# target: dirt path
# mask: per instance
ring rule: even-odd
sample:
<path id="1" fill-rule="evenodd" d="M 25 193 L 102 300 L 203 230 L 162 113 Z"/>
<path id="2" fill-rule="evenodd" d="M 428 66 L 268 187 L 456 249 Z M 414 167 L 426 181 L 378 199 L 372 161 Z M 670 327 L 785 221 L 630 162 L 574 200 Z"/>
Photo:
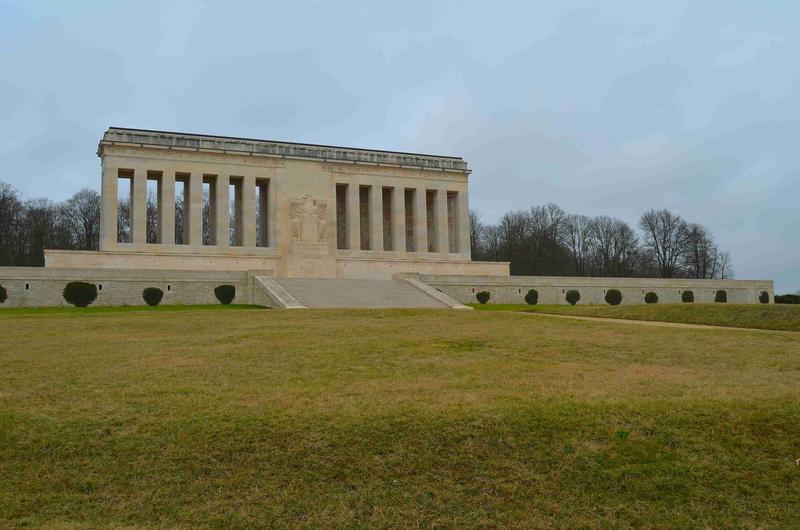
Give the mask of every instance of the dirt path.
<path id="1" fill-rule="evenodd" d="M 772 330 L 757 328 L 749 328 L 739 327 L 684 323 L 657 321 L 625 319 L 572 315 L 564 315 L 539 312 L 528 312 L 520 311 L 520 313 L 537 316 L 556 318 L 615 323 L 630 324 L 644 326 L 692 329 L 721 330 L 737 330 L 742 331 L 790 334 L 796 334 L 799 332 L 787 330 Z"/>

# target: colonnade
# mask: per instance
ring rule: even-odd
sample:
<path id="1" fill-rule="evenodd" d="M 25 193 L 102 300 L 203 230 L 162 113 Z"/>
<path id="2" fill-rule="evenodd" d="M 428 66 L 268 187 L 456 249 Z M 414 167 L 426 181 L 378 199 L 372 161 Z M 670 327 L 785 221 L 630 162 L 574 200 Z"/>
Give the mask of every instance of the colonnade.
<path id="1" fill-rule="evenodd" d="M 392 251 L 422 253 L 469 253 L 469 214 L 466 190 L 451 190 L 446 187 L 408 187 L 404 185 L 389 186 L 377 184 L 336 183 L 337 249 L 346 250 Z"/>
<path id="2" fill-rule="evenodd" d="M 222 173 L 188 172 L 140 167 L 122 169 L 104 163 L 102 174 L 101 251 L 118 248 L 118 194 L 120 186 L 130 186 L 130 237 L 125 243 L 144 245 L 148 243 L 147 214 L 148 182 L 155 182 L 158 218 L 156 244 L 173 245 L 179 241 L 188 246 L 212 245 L 219 247 L 273 247 L 276 242 L 275 204 L 270 178 L 257 177 L 253 174 L 231 175 Z M 328 226 L 335 231 L 336 250 L 427 254 L 469 254 L 469 209 L 465 185 L 449 186 L 442 182 L 400 178 L 384 179 L 378 177 L 373 180 L 336 182 L 332 197 L 317 197 L 329 199 Z M 176 239 L 176 183 L 183 183 L 183 233 Z M 204 185 L 207 189 L 209 208 L 204 242 Z"/>
<path id="3" fill-rule="evenodd" d="M 147 243 L 147 205 L 148 181 L 155 181 L 157 186 L 156 199 L 158 216 L 157 243 L 171 245 L 176 243 L 176 210 L 176 183 L 183 183 L 183 226 L 182 243 L 194 246 L 203 244 L 203 230 L 204 184 L 208 186 L 209 207 L 208 218 L 208 244 L 222 247 L 231 245 L 246 247 L 269 246 L 275 237 L 270 233 L 269 210 L 269 178 L 257 178 L 253 175 L 236 175 L 177 172 L 169 170 L 152 170 L 143 168 L 127 169 L 104 167 L 102 178 L 101 239 L 101 250 L 112 248 L 117 244 L 118 196 L 120 181 L 130 186 L 130 243 L 142 245 Z M 233 234 L 231 234 L 231 187 L 233 191 Z M 257 242 L 257 223 L 262 234 Z"/>

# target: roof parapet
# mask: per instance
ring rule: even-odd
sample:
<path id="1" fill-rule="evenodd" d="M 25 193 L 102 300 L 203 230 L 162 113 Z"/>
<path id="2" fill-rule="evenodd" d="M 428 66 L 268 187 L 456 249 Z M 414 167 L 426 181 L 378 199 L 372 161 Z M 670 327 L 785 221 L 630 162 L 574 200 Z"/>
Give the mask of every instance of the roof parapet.
<path id="1" fill-rule="evenodd" d="M 265 140 L 125 128 L 110 127 L 104 134 L 98 146 L 98 156 L 105 145 L 135 145 L 140 147 L 183 150 L 220 152 L 230 154 L 310 159 L 321 161 L 356 164 L 385 165 L 470 173 L 468 165 L 462 158 L 457 157 L 398 152 Z"/>

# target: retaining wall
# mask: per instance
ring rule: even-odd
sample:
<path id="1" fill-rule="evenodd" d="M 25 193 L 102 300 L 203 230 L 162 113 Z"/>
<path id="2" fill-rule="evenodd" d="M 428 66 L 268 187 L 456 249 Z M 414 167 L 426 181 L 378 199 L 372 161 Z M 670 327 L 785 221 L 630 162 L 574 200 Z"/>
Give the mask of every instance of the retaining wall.
<path id="1" fill-rule="evenodd" d="M 769 303 L 773 303 L 773 282 L 769 280 L 689 280 L 685 279 L 566 277 L 513 276 L 505 277 L 436 275 L 421 275 L 420 279 L 463 303 L 476 303 L 476 292 L 487 291 L 491 294 L 490 303 L 515 304 L 525 304 L 524 298 L 530 288 L 538 290 L 538 304 L 567 304 L 565 298 L 567 290 L 578 290 L 581 298 L 578 304 L 606 304 L 604 298 L 608 288 L 621 290 L 623 304 L 643 304 L 646 293 L 655 292 L 658 296 L 658 303 L 681 303 L 681 292 L 688 290 L 693 291 L 695 303 L 713 303 L 718 290 L 726 290 L 728 303 L 752 304 L 759 303 L 758 297 L 763 290 L 769 294 Z"/>
<path id="2" fill-rule="evenodd" d="M 262 303 L 267 302 L 259 294 L 260 290 L 254 286 L 254 276 L 259 275 L 272 276 L 272 271 L 251 271 L 239 272 L 148 270 L 0 267 L 0 283 L 7 291 L 8 299 L 0 305 L 0 309 L 12 307 L 26 307 L 65 306 L 69 305 L 63 298 L 62 292 L 67 283 L 73 281 L 84 281 L 98 285 L 98 297 L 91 305 L 102 306 L 127 305 L 146 305 L 142 297 L 142 291 L 148 287 L 159 287 L 165 294 L 160 304 L 190 305 L 219 303 L 214 294 L 214 288 L 225 283 L 236 286 L 236 296 L 234 303 Z"/>

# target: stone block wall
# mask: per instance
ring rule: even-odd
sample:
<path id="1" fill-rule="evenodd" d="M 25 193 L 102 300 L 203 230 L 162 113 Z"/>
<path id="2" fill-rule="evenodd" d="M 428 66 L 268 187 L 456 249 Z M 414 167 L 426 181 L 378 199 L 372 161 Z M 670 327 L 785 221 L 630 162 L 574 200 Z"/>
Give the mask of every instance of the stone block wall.
<path id="1" fill-rule="evenodd" d="M 66 284 L 72 281 L 83 281 L 95 284 L 98 288 L 98 296 L 92 306 L 145 305 L 141 292 L 148 287 L 158 287 L 165 293 L 161 304 L 181 305 L 218 304 L 213 290 L 219 285 L 230 284 L 236 287 L 235 304 L 260 303 L 261 299 L 255 300 L 257 291 L 254 287 L 253 277 L 260 274 L 271 276 L 271 271 L 257 272 L 229 272 L 92 269 L 74 269 L 7 267 L 0 267 L 0 283 L 7 291 L 8 299 L 0 305 L 0 309 L 14 307 L 49 307 L 70 305 L 63 299 L 62 293 Z"/>
<path id="2" fill-rule="evenodd" d="M 573 289 L 579 291 L 581 297 L 579 303 L 583 305 L 606 305 L 604 298 L 608 289 L 619 289 L 623 295 L 622 304 L 643 304 L 646 293 L 655 292 L 659 297 L 658 303 L 681 303 L 681 292 L 688 290 L 693 291 L 695 303 L 713 303 L 718 289 L 727 292 L 727 303 L 751 304 L 759 303 L 758 297 L 763 290 L 769 294 L 769 302 L 773 303 L 773 282 L 769 280 L 699 280 L 640 278 L 606 278 L 514 276 L 504 277 L 436 275 L 420 275 L 421 280 L 463 303 L 476 303 L 476 292 L 487 291 L 491 293 L 490 303 L 509 304 L 525 304 L 524 298 L 530 288 L 538 290 L 538 304 L 566 304 L 566 292 Z"/>

